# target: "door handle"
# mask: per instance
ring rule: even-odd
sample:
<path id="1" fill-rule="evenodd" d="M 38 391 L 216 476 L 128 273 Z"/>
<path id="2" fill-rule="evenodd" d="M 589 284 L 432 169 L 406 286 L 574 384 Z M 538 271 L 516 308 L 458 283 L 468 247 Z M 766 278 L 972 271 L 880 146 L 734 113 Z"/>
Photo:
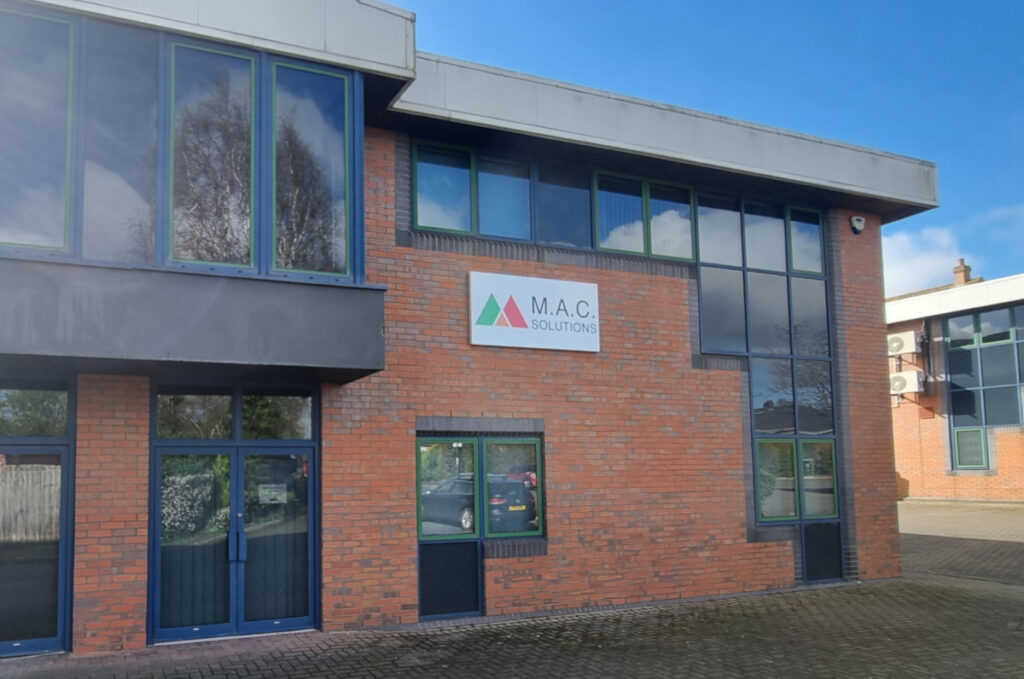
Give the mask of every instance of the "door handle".
<path id="1" fill-rule="evenodd" d="M 237 560 L 243 562 L 247 561 L 247 537 L 244 530 L 238 530 L 238 555 Z"/>
<path id="2" fill-rule="evenodd" d="M 237 560 L 237 530 L 235 535 L 229 534 L 227 542 L 228 544 L 228 561 L 232 562 Z"/>

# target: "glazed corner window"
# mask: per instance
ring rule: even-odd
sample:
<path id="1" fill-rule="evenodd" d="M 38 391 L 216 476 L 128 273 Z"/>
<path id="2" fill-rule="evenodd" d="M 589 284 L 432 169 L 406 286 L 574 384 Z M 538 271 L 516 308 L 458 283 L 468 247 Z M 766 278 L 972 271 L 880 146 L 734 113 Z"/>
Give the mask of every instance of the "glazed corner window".
<path id="1" fill-rule="evenodd" d="M 771 522 L 798 519 L 834 518 L 839 515 L 836 494 L 834 441 L 828 440 L 759 439 L 756 444 L 756 454 L 758 475 L 757 498 L 759 520 Z"/>
<path id="2" fill-rule="evenodd" d="M 598 174 L 595 178 L 597 209 L 597 241 L 600 249 L 629 253 L 644 254 L 681 259 L 693 259 L 693 239 L 690 191 L 686 188 L 652 183 L 648 181 Z"/>
<path id="3" fill-rule="evenodd" d="M 439 439 L 422 438 L 417 441 L 418 498 L 419 536 L 425 540 L 462 539 L 477 537 L 503 537 L 541 535 L 543 530 L 540 466 L 540 443 L 538 439 L 471 438 Z"/>
<path id="4" fill-rule="evenodd" d="M 345 70 L 241 48 L 43 9 L 18 12 L 0 9 L 0 83 L 31 82 L 33 87 L 8 87 L 14 94 L 0 101 L 0 127 L 12 141 L 0 159 L 0 248 L 20 254 L 106 263 L 138 264 L 210 272 L 338 282 L 355 280 L 362 267 L 353 258 L 353 135 L 352 114 L 359 92 L 356 77 Z"/>

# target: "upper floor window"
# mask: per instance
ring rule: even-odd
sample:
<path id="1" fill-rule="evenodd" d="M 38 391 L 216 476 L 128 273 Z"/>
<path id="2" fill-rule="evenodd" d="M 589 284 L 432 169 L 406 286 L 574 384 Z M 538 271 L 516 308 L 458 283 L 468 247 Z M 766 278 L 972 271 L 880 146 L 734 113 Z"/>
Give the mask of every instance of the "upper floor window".
<path id="1" fill-rule="evenodd" d="M 359 282 L 361 265 L 353 255 L 355 241 L 352 168 L 360 130 L 353 130 L 352 117 L 359 90 L 356 74 L 341 69 L 94 19 L 4 6 L 0 10 L 0 128 L 10 143 L 0 160 L 0 247 L 6 255 L 141 266 L 165 266 L 187 270 L 332 282 Z"/>

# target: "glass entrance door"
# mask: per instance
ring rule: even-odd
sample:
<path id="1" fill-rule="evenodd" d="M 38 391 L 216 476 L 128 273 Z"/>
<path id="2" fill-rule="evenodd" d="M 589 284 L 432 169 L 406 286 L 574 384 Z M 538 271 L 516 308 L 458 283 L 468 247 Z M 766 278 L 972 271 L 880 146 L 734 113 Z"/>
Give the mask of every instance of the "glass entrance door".
<path id="1" fill-rule="evenodd" d="M 313 626 L 309 579 L 311 573 L 309 471 L 311 449 L 282 449 L 274 447 L 257 449 L 223 448 L 198 452 L 177 448 L 159 449 L 158 456 L 160 469 L 157 627 L 153 638 L 161 640 L 263 632 Z"/>

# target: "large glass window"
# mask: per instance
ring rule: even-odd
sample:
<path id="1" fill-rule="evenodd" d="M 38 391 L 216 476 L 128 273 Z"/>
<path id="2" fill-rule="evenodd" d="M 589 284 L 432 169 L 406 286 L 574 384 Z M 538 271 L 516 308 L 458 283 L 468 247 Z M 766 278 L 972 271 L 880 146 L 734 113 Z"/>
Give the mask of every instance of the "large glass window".
<path id="1" fill-rule="evenodd" d="M 791 353 L 790 340 L 790 322 L 789 305 L 786 276 L 751 272 L 747 274 L 747 282 L 749 317 L 749 349 L 751 353 L 787 354 Z"/>
<path id="2" fill-rule="evenodd" d="M 745 306 L 743 275 L 742 271 L 703 266 L 700 269 L 700 302 L 701 348 L 706 353 L 737 353 L 746 351 Z"/>
<path id="3" fill-rule="evenodd" d="M 486 438 L 482 440 L 470 438 L 454 438 L 434 439 L 424 438 L 419 440 L 417 454 L 419 535 L 425 540 L 462 539 L 474 537 L 497 537 L 539 535 L 543 533 L 542 488 L 540 448 L 539 439 Z"/>
<path id="4" fill-rule="evenodd" d="M 687 188 L 652 183 L 644 180 L 598 175 L 596 180 L 598 242 L 600 249 L 675 258 L 692 259 L 693 240 L 690 205 L 690 192 Z"/>
<path id="5" fill-rule="evenodd" d="M 773 205 L 754 203 L 745 203 L 743 217 L 744 229 L 744 241 L 746 256 L 746 266 L 752 268 L 786 271 L 786 245 L 784 213 L 781 208 Z"/>
<path id="6" fill-rule="evenodd" d="M 806 210 L 792 209 L 790 213 L 790 237 L 791 265 L 793 270 L 807 273 L 820 274 L 824 272 L 822 249 L 821 226 L 819 213 Z"/>
<path id="7" fill-rule="evenodd" d="M 1023 325 L 1024 305 L 950 317 L 946 321 L 948 374 L 951 421 L 954 443 L 953 467 L 969 469 L 987 468 L 989 464 L 985 427 L 1004 426 L 1019 426 L 1022 422 L 1021 405 L 1021 387 L 1024 382 L 1024 334 Z"/>
<path id="8" fill-rule="evenodd" d="M 472 231 L 471 157 L 469 153 L 419 147 L 416 156 L 416 220 L 419 227 L 466 232 Z"/>
<path id="9" fill-rule="evenodd" d="M 536 238 L 538 242 L 551 245 L 587 248 L 592 247 L 591 190 L 590 173 L 585 170 L 564 165 L 550 164 L 541 164 L 538 169 L 538 179 L 536 189 Z"/>
<path id="10" fill-rule="evenodd" d="M 18 255 L 229 273 L 358 283 L 362 264 L 353 260 L 352 158 L 362 132 L 351 128 L 358 82 L 345 70 L 125 25 L 44 10 L 0 11 L 0 86 L 8 96 L 0 97 L 0 131 L 10 142 L 0 160 L 0 251 Z"/>
<path id="11" fill-rule="evenodd" d="M 737 266 L 742 266 L 742 255 L 740 227 L 741 223 L 738 201 L 734 199 L 700 195 L 697 199 L 697 212 L 699 256 L 701 262 Z"/>
<path id="12" fill-rule="evenodd" d="M 642 254 L 645 250 L 645 232 L 644 223 L 642 186 L 641 181 L 616 177 L 598 176 L 597 181 L 598 219 L 598 244 L 600 248 Z"/>
<path id="13" fill-rule="evenodd" d="M 478 164 L 479 208 L 479 229 L 481 234 L 496 237 L 519 239 L 529 239 L 531 235 L 530 204 L 530 180 L 528 167 L 524 164 L 487 160 L 481 159 Z"/>

